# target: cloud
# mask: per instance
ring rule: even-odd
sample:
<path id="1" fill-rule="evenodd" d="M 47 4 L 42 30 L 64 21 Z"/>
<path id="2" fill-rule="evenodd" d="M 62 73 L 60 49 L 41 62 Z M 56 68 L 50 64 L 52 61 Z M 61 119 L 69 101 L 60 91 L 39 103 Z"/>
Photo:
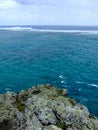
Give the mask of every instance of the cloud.
<path id="1" fill-rule="evenodd" d="M 16 2 L 24 5 L 36 5 L 40 6 L 43 5 L 47 5 L 51 4 L 51 5 L 55 3 L 57 3 L 57 1 L 55 0 L 39 0 L 41 1 L 35 0 L 15 0 Z"/>
<path id="2" fill-rule="evenodd" d="M 79 25 L 98 25 L 98 20 L 97 16 L 98 8 L 97 10 L 98 1 L 96 0 L 84 0 L 86 1 L 78 0 L 64 0 L 60 1 L 54 0 L 40 0 L 42 1 L 34 0 L 1 0 L 0 3 L 0 23 L 1 25 L 6 24 L 4 25 L 10 24 L 8 25 L 15 24 L 53 24 L 60 24 L 64 25 L 69 24 L 74 25 L 72 24 Z"/>
<path id="3" fill-rule="evenodd" d="M 0 3 L 0 10 L 13 9 L 17 7 L 17 3 L 15 1 L 11 0 L 1 0 Z"/>

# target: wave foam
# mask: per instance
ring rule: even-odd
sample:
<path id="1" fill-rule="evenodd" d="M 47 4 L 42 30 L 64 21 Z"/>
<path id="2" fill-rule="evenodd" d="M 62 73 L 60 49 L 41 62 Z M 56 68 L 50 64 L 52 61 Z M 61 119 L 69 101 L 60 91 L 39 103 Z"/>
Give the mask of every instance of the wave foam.
<path id="1" fill-rule="evenodd" d="M 78 91 L 81 91 L 81 88 L 79 88 Z"/>
<path id="2" fill-rule="evenodd" d="M 4 89 L 7 91 L 11 91 L 11 89 L 9 88 Z"/>
<path id="3" fill-rule="evenodd" d="M 63 78 L 63 75 L 59 75 L 59 78 Z"/>
<path id="4" fill-rule="evenodd" d="M 74 33 L 84 35 L 90 35 L 94 34 L 98 35 L 98 31 L 94 31 L 82 30 L 58 30 L 44 29 L 32 29 L 31 31 L 44 32 L 58 33 L 72 33 L 73 34 Z"/>
<path id="5" fill-rule="evenodd" d="M 63 80 L 59 82 L 61 82 L 61 84 L 67 84 L 66 81 Z"/>
<path id="6" fill-rule="evenodd" d="M 74 83 L 80 84 L 84 84 L 84 82 L 77 81 Z"/>
<path id="7" fill-rule="evenodd" d="M 5 28 L 0 28 L 0 30 L 5 30 L 8 31 L 6 30 L 11 31 L 32 31 L 32 28 L 30 27 L 3 27 Z"/>
<path id="8" fill-rule="evenodd" d="M 84 35 L 97 34 L 98 36 L 98 31 L 84 30 L 59 30 L 53 29 L 55 30 L 51 29 L 38 29 L 30 27 L 3 27 L 5 28 L 1 27 L 0 30 L 4 30 L 15 31 L 27 31 L 40 32 L 45 32 L 58 33 L 74 33 L 78 34 L 76 33 Z"/>
<path id="9" fill-rule="evenodd" d="M 94 84 L 88 84 L 88 86 L 92 86 L 98 88 L 98 85 Z"/>

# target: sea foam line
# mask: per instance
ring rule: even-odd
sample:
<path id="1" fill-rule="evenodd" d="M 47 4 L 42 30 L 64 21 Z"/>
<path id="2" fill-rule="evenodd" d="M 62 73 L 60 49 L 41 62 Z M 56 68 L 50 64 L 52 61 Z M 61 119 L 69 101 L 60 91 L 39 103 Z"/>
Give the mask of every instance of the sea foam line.
<path id="1" fill-rule="evenodd" d="M 88 86 L 92 86 L 98 88 L 98 85 L 94 84 L 87 84 Z M 86 83 L 78 81 L 77 81 L 74 83 L 81 84 L 86 84 Z"/>
<path id="2" fill-rule="evenodd" d="M 33 29 L 30 31 L 42 32 L 46 32 L 59 33 L 76 33 L 80 34 L 85 35 L 97 34 L 98 36 L 98 31 L 94 31 L 82 30 L 58 30 L 44 29 Z"/>
<path id="3" fill-rule="evenodd" d="M 79 84 L 83 84 L 85 83 L 81 81 L 77 81 L 75 83 Z"/>
<path id="4" fill-rule="evenodd" d="M 2 28 L 1 26 L 0 30 L 4 30 L 13 31 L 28 31 L 26 30 L 31 31 L 32 31 L 32 28 L 30 27 L 6 27 Z"/>
<path id="5" fill-rule="evenodd" d="M 0 30 L 4 30 L 15 31 L 27 31 L 40 32 L 47 32 L 60 33 L 77 33 L 85 35 L 94 34 L 98 34 L 98 29 L 97 31 L 87 30 L 59 30 L 53 29 L 55 30 L 49 29 L 37 29 L 30 27 L 1 27 Z"/>
<path id="6" fill-rule="evenodd" d="M 98 88 L 98 85 L 94 84 L 88 84 L 88 86 L 92 86 Z"/>

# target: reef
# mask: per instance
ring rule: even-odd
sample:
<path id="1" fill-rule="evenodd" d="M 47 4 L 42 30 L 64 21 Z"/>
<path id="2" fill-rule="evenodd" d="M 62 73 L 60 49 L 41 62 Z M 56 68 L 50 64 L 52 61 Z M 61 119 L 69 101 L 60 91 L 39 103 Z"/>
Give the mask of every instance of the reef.
<path id="1" fill-rule="evenodd" d="M 66 89 L 59 89 L 52 85 L 48 84 L 46 85 L 39 85 L 35 87 L 32 87 L 27 90 L 22 90 L 21 92 L 17 93 L 11 92 L 7 92 L 4 94 L 0 94 L 0 130 L 98 130 L 98 118 L 92 115 L 91 115 L 86 106 L 83 105 L 76 102 L 73 98 L 70 98 L 66 95 L 68 95 L 68 90 Z"/>

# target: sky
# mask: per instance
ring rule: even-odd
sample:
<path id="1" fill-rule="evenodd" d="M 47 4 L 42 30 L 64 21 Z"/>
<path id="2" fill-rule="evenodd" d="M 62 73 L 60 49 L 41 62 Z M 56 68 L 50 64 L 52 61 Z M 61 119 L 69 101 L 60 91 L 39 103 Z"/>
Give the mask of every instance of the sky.
<path id="1" fill-rule="evenodd" d="M 0 0 L 0 25 L 96 25 L 94 26 L 98 25 L 98 0 Z"/>

